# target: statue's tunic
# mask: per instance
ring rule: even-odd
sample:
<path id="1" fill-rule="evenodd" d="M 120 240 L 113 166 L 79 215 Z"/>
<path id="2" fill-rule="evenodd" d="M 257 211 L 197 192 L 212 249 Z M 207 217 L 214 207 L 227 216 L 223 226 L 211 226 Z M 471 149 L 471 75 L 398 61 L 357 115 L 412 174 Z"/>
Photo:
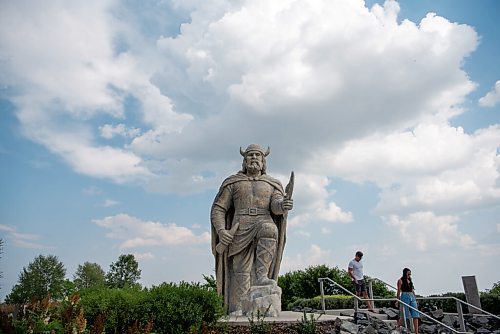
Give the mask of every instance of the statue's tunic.
<path id="1" fill-rule="evenodd" d="M 212 251 L 216 259 L 216 279 L 218 292 L 223 295 L 226 303 L 229 301 L 230 287 L 230 276 L 233 269 L 231 257 L 242 252 L 251 252 L 255 251 L 254 240 L 263 223 L 274 223 L 278 229 L 277 248 L 273 262 L 269 270 L 268 277 L 272 279 L 277 280 L 285 242 L 286 216 L 281 206 L 284 195 L 283 189 L 279 181 L 267 175 L 262 175 L 258 177 L 250 177 L 240 171 L 238 174 L 228 177 L 223 183 L 214 201 L 211 212 L 212 230 Z M 219 241 L 217 232 L 223 229 L 229 230 L 238 221 L 239 226 L 227 251 L 222 254 L 216 252 L 215 247 Z"/>

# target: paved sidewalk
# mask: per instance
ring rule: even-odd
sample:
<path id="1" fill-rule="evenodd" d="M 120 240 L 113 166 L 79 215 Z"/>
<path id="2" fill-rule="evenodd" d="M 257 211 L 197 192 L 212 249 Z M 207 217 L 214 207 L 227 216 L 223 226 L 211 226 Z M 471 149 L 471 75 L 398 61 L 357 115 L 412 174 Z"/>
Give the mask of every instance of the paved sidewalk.
<path id="1" fill-rule="evenodd" d="M 301 322 L 303 318 L 304 312 L 281 311 L 279 317 L 265 317 L 263 322 L 274 323 L 274 322 L 281 323 L 294 323 Z M 307 320 L 309 320 L 311 314 L 313 315 L 315 320 L 319 322 L 326 321 L 333 321 L 338 318 L 342 320 L 348 320 L 352 319 L 352 317 L 336 315 L 321 314 L 315 313 L 306 313 Z M 225 318 L 220 321 L 227 321 L 228 324 L 233 325 L 249 325 L 248 316 L 230 316 L 229 318 Z M 255 316 L 253 321 L 259 321 Z"/>

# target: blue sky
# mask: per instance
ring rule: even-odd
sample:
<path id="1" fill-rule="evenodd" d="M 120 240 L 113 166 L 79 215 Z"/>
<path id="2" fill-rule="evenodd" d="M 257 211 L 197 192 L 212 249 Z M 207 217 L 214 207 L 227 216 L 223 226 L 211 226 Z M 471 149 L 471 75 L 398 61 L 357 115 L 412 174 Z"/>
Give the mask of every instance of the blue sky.
<path id="1" fill-rule="evenodd" d="M 202 281 L 202 276 L 213 273 L 214 263 L 209 244 L 209 209 L 221 181 L 241 168 L 239 147 L 254 143 L 272 147 L 268 162 L 269 173 L 286 183 L 291 169 L 296 173 L 295 206 L 289 217 L 288 236 L 281 273 L 321 264 L 345 268 L 357 249 L 364 250 L 365 274 L 394 283 L 405 266 L 412 269 L 418 294 L 462 291 L 461 275 L 476 275 L 480 291 L 500 280 L 500 157 L 500 47 L 499 2 L 494 0 L 426 1 L 235 1 L 102 1 L 68 2 L 1 1 L 0 6 L 0 165 L 0 236 L 4 241 L 0 300 L 9 293 L 23 267 L 40 254 L 55 254 L 66 266 L 68 279 L 84 261 L 96 262 L 106 270 L 122 254 L 135 254 L 142 270 L 141 284 L 148 286 L 166 281 Z"/>

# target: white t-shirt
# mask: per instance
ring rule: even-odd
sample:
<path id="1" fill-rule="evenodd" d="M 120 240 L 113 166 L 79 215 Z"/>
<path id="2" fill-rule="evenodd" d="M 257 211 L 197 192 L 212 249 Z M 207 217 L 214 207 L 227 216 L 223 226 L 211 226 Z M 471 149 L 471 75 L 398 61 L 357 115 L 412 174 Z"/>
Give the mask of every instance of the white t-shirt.
<path id="1" fill-rule="evenodd" d="M 363 278 L 363 265 L 361 261 L 361 259 L 359 262 L 354 259 L 349 262 L 348 267 L 353 269 L 353 276 L 354 276 L 356 280 L 362 280 Z"/>

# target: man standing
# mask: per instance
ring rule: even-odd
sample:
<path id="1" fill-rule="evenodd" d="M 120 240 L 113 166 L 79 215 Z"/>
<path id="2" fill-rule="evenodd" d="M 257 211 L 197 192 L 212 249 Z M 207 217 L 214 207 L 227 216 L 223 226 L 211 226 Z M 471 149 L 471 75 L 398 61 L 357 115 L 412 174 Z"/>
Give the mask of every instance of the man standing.
<path id="1" fill-rule="evenodd" d="M 227 178 L 222 184 L 214 200 L 211 211 L 212 235 L 212 251 L 215 257 L 217 290 L 223 296 L 231 314 L 242 315 L 242 301 L 247 295 L 251 286 L 277 286 L 276 282 L 282 257 L 285 241 L 286 220 L 287 212 L 293 208 L 293 200 L 285 194 L 280 182 L 266 174 L 266 157 L 270 152 L 269 147 L 266 152 L 258 145 L 252 144 L 243 152 L 240 147 L 240 153 L 244 157 L 241 171 Z"/>
<path id="2" fill-rule="evenodd" d="M 356 295 L 363 298 L 368 299 L 368 296 L 364 279 L 363 268 L 363 263 L 361 262 L 363 255 L 362 251 L 357 251 L 354 259 L 349 262 L 348 267 L 348 273 L 350 276 L 355 287 Z M 374 312 L 373 306 L 371 301 L 366 301 L 369 311 Z"/>

